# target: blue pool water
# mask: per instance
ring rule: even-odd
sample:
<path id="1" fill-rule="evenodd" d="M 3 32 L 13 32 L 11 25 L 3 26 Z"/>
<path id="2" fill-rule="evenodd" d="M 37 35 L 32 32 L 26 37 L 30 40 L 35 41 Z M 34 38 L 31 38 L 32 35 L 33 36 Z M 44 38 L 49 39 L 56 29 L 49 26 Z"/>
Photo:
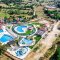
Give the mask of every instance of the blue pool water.
<path id="1" fill-rule="evenodd" d="M 16 51 L 16 55 L 19 56 L 24 56 L 22 55 L 26 54 L 27 50 L 28 52 L 28 47 L 24 47 Z"/>
<path id="2" fill-rule="evenodd" d="M 0 28 L 0 33 L 3 32 L 2 28 L 1 30 Z"/>
<path id="3" fill-rule="evenodd" d="M 33 42 L 33 41 L 26 38 L 23 38 L 20 42 L 20 44 L 32 44 Z"/>
<path id="4" fill-rule="evenodd" d="M 27 28 L 27 26 L 17 26 L 17 30 L 16 28 L 17 32 L 24 32 L 23 28 Z"/>
<path id="5" fill-rule="evenodd" d="M 0 42 L 4 43 L 9 41 L 14 39 L 13 38 L 13 37 L 9 35 L 4 34 L 0 39 Z"/>

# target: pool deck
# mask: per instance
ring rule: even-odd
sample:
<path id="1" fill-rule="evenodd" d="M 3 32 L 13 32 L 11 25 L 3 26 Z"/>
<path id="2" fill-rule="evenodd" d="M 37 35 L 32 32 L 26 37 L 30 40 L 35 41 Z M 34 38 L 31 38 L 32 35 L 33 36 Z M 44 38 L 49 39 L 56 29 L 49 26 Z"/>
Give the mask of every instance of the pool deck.
<path id="1" fill-rule="evenodd" d="M 14 53 L 20 49 L 19 47 L 18 49 L 14 51 L 14 50 L 7 49 L 7 52 L 13 56 L 19 59 L 24 59 L 30 52 L 30 48 L 28 48 L 28 51 L 22 56 L 16 56 L 16 53 Z"/>
<path id="2" fill-rule="evenodd" d="M 0 34 L 0 38 L 5 34 L 12 36 L 13 36 L 13 35 L 9 33 L 6 29 L 6 26 L 3 25 L 2 28 L 3 32 L 1 33 Z M 2 43 L 4 42 L 2 42 L 1 41 L 2 45 L 7 43 L 8 42 L 10 41 L 5 41 L 7 42 Z"/>
<path id="3" fill-rule="evenodd" d="M 31 44 L 24 44 L 20 43 L 24 38 L 18 43 L 20 46 L 31 46 L 35 44 L 35 40 L 34 37 Z"/>
<path id="4" fill-rule="evenodd" d="M 30 48 L 27 53 L 23 56 L 19 58 L 20 57 L 15 56 L 15 53 L 14 55 L 12 51 L 6 51 L 4 54 L 9 57 L 13 60 L 19 60 L 24 59 L 30 52 Z M 3 26 L 4 32 L 1 34 L 6 34 L 14 36 L 16 38 L 18 38 L 18 35 L 14 33 L 13 32 L 10 28 L 9 30 L 6 26 Z M 35 34 L 37 30 L 35 26 L 34 26 L 36 30 L 35 33 L 34 33 L 31 35 L 30 36 L 34 35 Z M 12 29 L 13 24 L 11 27 Z M 10 52 L 11 52 L 11 53 L 10 54 Z"/>
<path id="5" fill-rule="evenodd" d="M 16 34 L 11 31 L 13 30 L 7 29 L 6 29 L 8 32 L 9 33 L 16 38 L 17 38 L 17 35 Z"/>

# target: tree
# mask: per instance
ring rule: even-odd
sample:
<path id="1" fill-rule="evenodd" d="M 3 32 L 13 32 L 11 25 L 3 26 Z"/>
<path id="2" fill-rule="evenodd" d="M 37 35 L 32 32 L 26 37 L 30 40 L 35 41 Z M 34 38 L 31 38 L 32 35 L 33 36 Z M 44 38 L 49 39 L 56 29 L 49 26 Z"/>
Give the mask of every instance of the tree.
<path id="1" fill-rule="evenodd" d="M 2 8 L 2 7 L 1 5 L 0 8 L 0 12 Z"/>
<path id="2" fill-rule="evenodd" d="M 20 3 L 23 1 L 21 0 L 1 0 L 3 3 L 8 4 L 12 3 L 16 4 L 17 2 Z"/>
<path id="3" fill-rule="evenodd" d="M 4 19 L 4 23 L 7 23 L 7 17 L 5 15 Z"/>
<path id="4" fill-rule="evenodd" d="M 1 55 L 7 50 L 6 45 L 2 45 L 0 42 L 0 55 Z"/>

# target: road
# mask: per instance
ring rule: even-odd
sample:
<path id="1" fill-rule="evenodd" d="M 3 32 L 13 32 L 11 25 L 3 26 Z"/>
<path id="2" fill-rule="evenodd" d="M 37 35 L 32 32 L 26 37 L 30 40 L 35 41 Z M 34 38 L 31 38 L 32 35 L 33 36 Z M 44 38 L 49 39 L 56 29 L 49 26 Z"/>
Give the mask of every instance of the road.
<path id="1" fill-rule="evenodd" d="M 44 55 L 47 51 L 48 49 L 52 47 L 53 44 L 57 37 L 56 38 L 56 33 L 58 37 L 59 33 L 60 35 L 60 32 L 57 28 L 60 23 L 60 21 L 58 21 L 58 22 L 54 24 L 53 30 L 49 33 L 48 32 L 48 36 L 44 39 L 43 39 L 36 44 L 35 47 L 36 47 L 40 44 L 42 44 L 42 48 L 41 46 L 40 49 L 39 49 L 35 52 L 31 52 L 26 58 L 25 60 L 39 60 L 39 58 L 44 56 Z"/>

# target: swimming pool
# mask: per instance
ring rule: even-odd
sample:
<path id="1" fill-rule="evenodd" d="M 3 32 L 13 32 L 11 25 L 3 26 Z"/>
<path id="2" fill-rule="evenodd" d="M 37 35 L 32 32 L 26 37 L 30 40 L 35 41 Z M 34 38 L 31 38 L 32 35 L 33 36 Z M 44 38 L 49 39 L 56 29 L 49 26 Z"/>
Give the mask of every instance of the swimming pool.
<path id="1" fill-rule="evenodd" d="M 13 29 L 18 33 L 23 33 L 27 30 L 27 26 L 17 26 Z"/>
<path id="2" fill-rule="evenodd" d="M 2 28 L 1 30 L 0 28 L 0 33 L 3 32 Z"/>
<path id="3" fill-rule="evenodd" d="M 0 38 L 0 42 L 4 43 L 9 41 L 14 39 L 13 38 L 13 37 L 9 35 L 5 34 L 1 37 Z"/>
<path id="4" fill-rule="evenodd" d="M 33 43 L 33 40 L 28 39 L 26 38 L 22 38 L 22 40 L 18 43 L 23 44 L 27 44 L 28 45 Z"/>
<path id="5" fill-rule="evenodd" d="M 16 54 L 16 56 L 22 56 L 27 53 L 28 49 L 28 47 L 24 47 L 22 48 L 21 48 L 15 52 Z"/>

